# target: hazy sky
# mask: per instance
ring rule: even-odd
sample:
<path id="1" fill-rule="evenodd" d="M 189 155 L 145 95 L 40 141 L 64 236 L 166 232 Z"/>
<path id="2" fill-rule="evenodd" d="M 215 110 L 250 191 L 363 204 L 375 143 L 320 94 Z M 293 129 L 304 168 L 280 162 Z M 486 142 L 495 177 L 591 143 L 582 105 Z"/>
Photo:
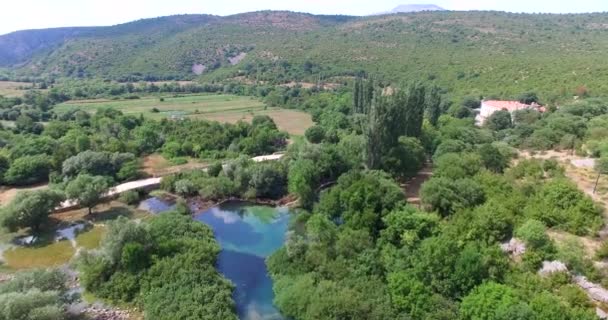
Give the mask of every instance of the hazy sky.
<path id="1" fill-rule="evenodd" d="M 450 10 L 497 10 L 519 12 L 545 12 L 564 13 L 608 11 L 608 0 L 437 0 L 274 0 L 105 0 L 18 0 L 5 2 L 0 10 L 0 35 L 16 30 L 68 26 L 111 25 L 144 18 L 186 13 L 204 13 L 220 15 L 226 15 L 243 12 L 269 9 L 331 14 L 365 15 L 389 10 L 400 4 L 415 3 L 433 3 Z"/>

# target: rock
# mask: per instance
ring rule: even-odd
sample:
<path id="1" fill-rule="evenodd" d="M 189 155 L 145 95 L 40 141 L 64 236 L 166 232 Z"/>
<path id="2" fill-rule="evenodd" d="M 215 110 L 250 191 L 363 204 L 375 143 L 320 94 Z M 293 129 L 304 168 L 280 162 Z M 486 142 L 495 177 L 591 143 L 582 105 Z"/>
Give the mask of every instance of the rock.
<path id="1" fill-rule="evenodd" d="M 503 251 L 513 256 L 514 257 L 518 257 L 524 254 L 526 250 L 526 246 L 524 242 L 516 238 L 512 238 L 509 242 L 503 243 L 500 246 Z"/>
<path id="2" fill-rule="evenodd" d="M 543 263 L 543 267 L 539 271 L 538 273 L 542 276 L 547 276 L 554 273 L 561 272 L 568 272 L 568 270 L 566 266 L 563 262 L 557 261 L 544 261 Z"/>
<path id="3" fill-rule="evenodd" d="M 585 291 L 593 300 L 604 303 L 608 303 L 608 290 L 607 290 L 599 285 L 591 282 L 584 276 L 576 276 L 574 279 L 575 283 Z"/>
<path id="4" fill-rule="evenodd" d="M 608 319 L 608 313 L 607 313 L 598 307 L 597 309 L 596 307 L 596 314 L 598 317 L 599 318 L 603 320 L 606 319 Z"/>

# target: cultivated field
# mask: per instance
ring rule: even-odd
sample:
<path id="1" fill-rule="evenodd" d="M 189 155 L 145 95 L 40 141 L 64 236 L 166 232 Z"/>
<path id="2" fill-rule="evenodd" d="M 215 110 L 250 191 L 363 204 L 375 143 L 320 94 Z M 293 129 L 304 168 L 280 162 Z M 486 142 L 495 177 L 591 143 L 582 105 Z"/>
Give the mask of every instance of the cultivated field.
<path id="1" fill-rule="evenodd" d="M 307 128 L 313 125 L 310 115 L 300 111 L 272 108 L 268 108 L 260 101 L 254 98 L 231 95 L 186 95 L 178 97 L 163 97 L 161 102 L 161 97 L 147 97 L 131 100 L 110 100 L 104 99 L 72 101 L 55 106 L 55 112 L 62 113 L 72 110 L 77 109 L 93 112 L 100 108 L 114 108 L 126 114 L 138 115 L 142 114 L 146 117 L 155 119 L 168 118 L 181 118 L 186 117 L 234 123 L 240 120 L 250 121 L 255 115 L 267 115 L 273 118 L 280 128 L 294 135 L 302 135 Z"/>
<path id="2" fill-rule="evenodd" d="M 27 89 L 31 87 L 31 83 L 22 82 L 0 81 L 0 95 L 7 97 L 19 97 L 23 96 Z"/>

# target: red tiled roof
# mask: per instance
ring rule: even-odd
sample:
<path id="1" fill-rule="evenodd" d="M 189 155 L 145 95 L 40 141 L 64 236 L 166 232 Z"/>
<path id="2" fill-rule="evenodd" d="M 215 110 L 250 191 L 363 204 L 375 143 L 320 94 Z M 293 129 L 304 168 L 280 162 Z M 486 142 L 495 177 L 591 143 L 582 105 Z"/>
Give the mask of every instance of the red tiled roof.
<path id="1" fill-rule="evenodd" d="M 490 107 L 502 110 L 503 109 L 505 109 L 509 111 L 514 111 L 526 108 L 534 107 L 533 106 L 521 103 L 518 101 L 505 101 L 491 100 L 487 100 L 489 101 L 484 101 L 483 103 Z"/>

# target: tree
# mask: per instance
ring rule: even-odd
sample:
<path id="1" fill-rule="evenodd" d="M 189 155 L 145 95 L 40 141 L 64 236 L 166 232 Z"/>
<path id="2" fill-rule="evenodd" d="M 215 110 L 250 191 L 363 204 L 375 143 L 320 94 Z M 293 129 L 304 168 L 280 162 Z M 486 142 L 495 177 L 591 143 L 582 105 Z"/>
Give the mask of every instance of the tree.
<path id="1" fill-rule="evenodd" d="M 477 153 L 448 153 L 438 157 L 435 161 L 435 165 L 434 174 L 439 177 L 444 177 L 452 179 L 458 179 L 471 177 L 478 173 L 482 165 L 482 159 Z"/>
<path id="2" fill-rule="evenodd" d="M 252 169 L 251 178 L 249 182 L 250 187 L 254 189 L 256 197 L 276 199 L 284 195 L 287 184 L 286 178 L 287 179 L 285 171 L 280 163 L 262 163 L 255 165 Z"/>
<path id="3" fill-rule="evenodd" d="M 481 107 L 481 100 L 478 98 L 469 96 L 464 98 L 461 105 L 468 108 L 473 109 L 477 109 Z"/>
<path id="4" fill-rule="evenodd" d="M 308 141 L 315 144 L 320 143 L 324 140 L 325 136 L 325 129 L 318 125 L 316 125 L 309 128 L 305 131 L 305 135 Z"/>
<path id="5" fill-rule="evenodd" d="M 518 97 L 518 101 L 522 103 L 527 104 L 538 103 L 539 99 L 536 93 L 532 92 L 525 92 Z"/>
<path id="6" fill-rule="evenodd" d="M 463 299 L 460 309 L 462 319 L 479 320 L 511 319 L 499 317 L 513 308 L 520 304 L 521 302 L 513 289 L 504 285 L 492 282 L 488 282 L 479 286 Z"/>
<path id="7" fill-rule="evenodd" d="M 443 216 L 447 216 L 452 214 L 459 209 L 468 208 L 481 204 L 485 201 L 485 194 L 483 189 L 473 179 L 465 179 L 453 180 L 441 177 L 431 179 L 423 184 L 420 192 L 421 196 L 421 201 L 429 210 L 438 212 Z"/>
<path id="8" fill-rule="evenodd" d="M 500 110 L 495 112 L 487 118 L 484 124 L 489 129 L 495 131 L 499 131 L 511 128 L 513 124 L 512 123 L 511 113 L 506 110 Z"/>
<path id="9" fill-rule="evenodd" d="M 127 153 L 98 152 L 87 150 L 65 160 L 62 165 L 62 173 L 65 177 L 72 178 L 80 174 L 111 176 L 116 176 L 120 175 L 124 178 L 128 178 L 137 173 L 138 166 L 134 154 Z M 129 164 L 128 168 L 121 172 L 121 170 L 125 164 Z"/>
<path id="10" fill-rule="evenodd" d="M 4 181 L 10 185 L 28 185 L 47 180 L 52 166 L 47 156 L 41 155 L 37 155 L 35 156 L 26 156 L 14 160 L 10 167 L 6 172 L 4 176 Z"/>
<path id="11" fill-rule="evenodd" d="M 429 91 L 425 103 L 426 103 L 425 108 L 427 117 L 432 126 L 436 126 L 443 110 L 442 111 L 442 106 L 443 106 L 438 86 L 433 86 Z"/>
<path id="12" fill-rule="evenodd" d="M 217 177 L 223 171 L 223 167 L 222 163 L 218 161 L 211 164 L 207 169 L 207 173 L 212 177 Z"/>
<path id="13" fill-rule="evenodd" d="M 1 155 L 0 156 L 0 183 L 4 183 L 4 176 L 6 172 L 9 168 L 10 167 L 10 163 L 8 159 L 5 156 Z"/>
<path id="14" fill-rule="evenodd" d="M 400 137 L 404 136 L 418 138 L 421 136 L 426 101 L 426 87 L 419 83 L 414 83 L 406 89 L 395 89 L 395 92 L 389 96 L 384 96 L 376 95 L 371 103 L 369 112 L 367 129 L 365 133 L 367 152 L 367 165 L 369 169 L 380 169 L 382 165 L 382 157 L 388 154 L 392 149 L 398 145 Z"/>
<path id="15" fill-rule="evenodd" d="M 366 114 L 369 112 L 374 96 L 376 90 L 374 81 L 373 79 L 365 80 L 361 78 L 357 78 L 354 83 L 353 96 L 353 114 Z"/>
<path id="16" fill-rule="evenodd" d="M 0 284 L 0 319 L 5 320 L 14 319 L 19 320 L 23 319 L 34 320 L 54 320 L 67 319 L 68 315 L 65 312 L 66 306 L 64 305 L 67 288 L 65 284 L 67 280 L 62 272 L 54 270 L 35 270 L 25 272 L 17 273 L 12 280 L 6 281 Z"/>
<path id="17" fill-rule="evenodd" d="M 104 195 L 108 192 L 110 185 L 109 178 L 102 176 L 93 176 L 86 174 L 81 174 L 67 184 L 65 191 L 68 198 L 77 201 L 79 205 L 88 208 L 88 213 L 91 214 L 94 207 L 103 199 Z"/>
<path id="18" fill-rule="evenodd" d="M 8 206 L 2 210 L 2 225 L 13 231 L 16 231 L 20 228 L 29 228 L 35 233 L 39 232 L 41 228 L 48 220 L 49 215 L 55 210 L 64 199 L 64 195 L 59 191 L 47 189 L 32 191 L 25 191 L 18 193 Z"/>
<path id="19" fill-rule="evenodd" d="M 479 149 L 479 153 L 484 166 L 489 170 L 496 173 L 502 173 L 507 166 L 509 159 L 500 152 L 500 150 L 491 144 L 483 144 Z"/>
<path id="20" fill-rule="evenodd" d="M 382 159 L 382 166 L 383 170 L 392 174 L 397 177 L 410 177 L 415 176 L 420 169 L 424 166 L 425 158 L 425 151 L 418 139 L 407 137 L 400 137 L 398 145 L 392 148 Z"/>
<path id="21" fill-rule="evenodd" d="M 43 126 L 40 124 L 35 122 L 30 116 L 23 114 L 17 118 L 15 122 L 15 128 L 18 132 L 23 133 L 27 133 L 40 134 L 43 130 Z"/>
<path id="22" fill-rule="evenodd" d="M 317 172 L 317 168 L 311 159 L 299 159 L 290 164 L 288 176 L 288 188 L 289 192 L 298 196 L 301 206 L 305 208 L 311 208 L 316 197 L 316 191 L 315 189 L 319 182 Z"/>
<path id="23" fill-rule="evenodd" d="M 551 240 L 546 233 L 546 229 L 545 225 L 541 222 L 533 219 L 529 219 L 515 231 L 515 236 L 523 240 L 530 248 L 537 249 L 541 249 L 551 244 Z"/>
<path id="24" fill-rule="evenodd" d="M 595 194 L 596 193 L 600 178 L 602 174 L 608 174 L 608 157 L 602 157 L 598 159 L 597 158 L 595 165 L 595 170 L 598 174 L 596 181 L 594 185 L 593 194 Z"/>

